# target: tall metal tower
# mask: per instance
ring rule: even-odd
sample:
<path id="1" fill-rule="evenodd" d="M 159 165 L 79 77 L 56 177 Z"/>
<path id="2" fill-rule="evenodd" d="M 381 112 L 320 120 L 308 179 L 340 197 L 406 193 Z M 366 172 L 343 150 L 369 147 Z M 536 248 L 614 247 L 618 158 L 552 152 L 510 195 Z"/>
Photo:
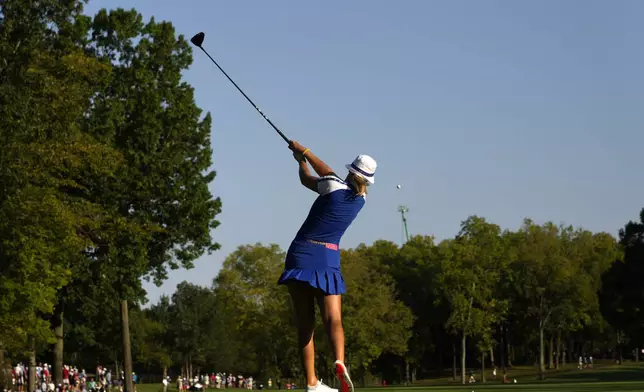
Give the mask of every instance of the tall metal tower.
<path id="1" fill-rule="evenodd" d="M 409 235 L 406 216 L 405 214 L 409 211 L 408 207 L 402 205 L 398 207 L 398 210 L 401 214 L 403 226 L 404 236 L 404 241 L 405 243 L 409 241 Z"/>

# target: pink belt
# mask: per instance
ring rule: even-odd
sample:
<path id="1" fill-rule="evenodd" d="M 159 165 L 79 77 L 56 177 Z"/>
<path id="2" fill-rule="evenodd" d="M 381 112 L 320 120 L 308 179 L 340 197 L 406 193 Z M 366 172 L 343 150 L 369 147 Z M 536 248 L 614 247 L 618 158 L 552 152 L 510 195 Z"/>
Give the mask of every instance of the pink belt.
<path id="1" fill-rule="evenodd" d="M 339 248 L 338 245 L 334 244 L 328 243 L 312 240 L 308 240 L 309 242 L 320 245 L 324 245 L 326 248 L 331 250 L 338 251 Z"/>

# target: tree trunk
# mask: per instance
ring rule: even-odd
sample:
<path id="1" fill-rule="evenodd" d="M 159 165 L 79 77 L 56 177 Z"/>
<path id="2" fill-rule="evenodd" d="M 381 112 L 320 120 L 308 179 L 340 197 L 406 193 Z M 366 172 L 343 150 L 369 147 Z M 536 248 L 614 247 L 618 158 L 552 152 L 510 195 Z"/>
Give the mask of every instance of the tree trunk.
<path id="1" fill-rule="evenodd" d="M 408 361 L 406 359 L 405 362 L 405 385 L 409 385 L 410 381 L 410 366 Z"/>
<path id="2" fill-rule="evenodd" d="M 639 363 L 639 357 L 640 349 L 639 347 L 635 349 L 635 362 L 638 363 Z"/>
<path id="3" fill-rule="evenodd" d="M 561 345 L 561 330 L 558 330 L 557 333 L 556 350 L 555 365 L 555 369 L 559 370 L 560 366 L 560 359 L 562 358 Z"/>
<path id="4" fill-rule="evenodd" d="M 52 319 L 55 338 L 54 353 L 53 377 L 56 385 L 63 385 L 63 372 L 64 350 L 64 310 L 62 304 L 58 304 L 55 309 Z"/>
<path id="5" fill-rule="evenodd" d="M 554 367 L 554 335 L 551 335 L 549 343 L 549 348 L 548 350 L 549 352 L 548 369 L 553 369 Z"/>
<path id="6" fill-rule="evenodd" d="M 507 332 L 506 331 L 507 327 L 503 326 L 501 326 L 501 342 L 499 346 L 500 352 L 500 357 L 502 370 L 504 375 L 505 375 L 507 370 L 506 365 L 507 364 L 506 357 L 507 356 L 506 349 Z"/>
<path id="7" fill-rule="evenodd" d="M 31 337 L 31 349 L 29 353 L 29 357 L 28 380 L 28 392 L 35 392 L 37 383 L 36 378 L 36 354 L 35 339 Z M 3 370 L 5 369 L 0 369 Z"/>
<path id="8" fill-rule="evenodd" d="M 163 365 L 163 379 L 166 379 L 168 375 L 168 369 L 167 365 Z"/>
<path id="9" fill-rule="evenodd" d="M 123 359 L 124 373 L 124 392 L 134 392 L 132 376 L 132 362 L 130 340 L 129 322 L 128 305 L 127 300 L 122 300 L 121 303 L 122 331 L 124 361 Z"/>
<path id="10" fill-rule="evenodd" d="M 490 356 L 491 366 L 493 369 L 495 366 L 495 360 L 494 353 L 494 349 L 491 347 L 489 351 Z"/>
<path id="11" fill-rule="evenodd" d="M 465 333 L 463 333 L 461 343 L 461 378 L 462 384 L 466 384 L 466 337 Z"/>
<path id="12" fill-rule="evenodd" d="M 562 366 L 564 369 L 567 362 L 567 360 L 568 350 L 565 341 L 564 341 L 562 345 L 563 351 L 561 358 L 562 358 Z"/>
<path id="13" fill-rule="evenodd" d="M 538 379 L 540 380 L 544 380 L 545 378 L 545 356 L 544 333 L 544 329 L 543 325 L 540 325 L 539 330 L 539 368 Z"/>
<path id="14" fill-rule="evenodd" d="M 455 381 L 457 377 L 457 355 L 456 346 L 456 342 L 454 339 L 453 346 L 453 362 L 452 366 L 453 380 Z"/>
<path id="15" fill-rule="evenodd" d="M 4 347 L 1 342 L 0 345 L 0 389 L 4 390 L 8 390 L 10 389 L 8 383 L 9 380 L 7 376 L 6 370 L 7 366 L 5 364 L 5 356 Z"/>
<path id="16" fill-rule="evenodd" d="M 485 359 L 486 355 L 484 351 L 481 355 L 481 381 L 482 383 L 486 383 L 485 370 Z"/>

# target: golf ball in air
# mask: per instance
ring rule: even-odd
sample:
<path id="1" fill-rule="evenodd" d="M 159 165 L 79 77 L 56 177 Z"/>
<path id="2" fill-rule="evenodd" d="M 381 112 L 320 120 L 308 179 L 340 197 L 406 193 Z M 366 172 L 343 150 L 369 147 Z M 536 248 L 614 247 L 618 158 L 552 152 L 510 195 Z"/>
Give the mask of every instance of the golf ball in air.
<path id="1" fill-rule="evenodd" d="M 397 185 L 397 189 L 401 189 L 402 186 L 401 185 Z"/>

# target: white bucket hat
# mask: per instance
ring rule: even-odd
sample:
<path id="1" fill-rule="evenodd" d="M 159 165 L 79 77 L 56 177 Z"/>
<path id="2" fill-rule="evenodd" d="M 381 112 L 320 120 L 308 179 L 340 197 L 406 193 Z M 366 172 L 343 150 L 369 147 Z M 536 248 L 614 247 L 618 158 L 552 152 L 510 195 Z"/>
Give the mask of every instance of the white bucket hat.
<path id="1" fill-rule="evenodd" d="M 367 155 L 358 155 L 352 163 L 345 166 L 349 172 L 353 173 L 353 174 L 366 180 L 368 184 L 375 184 L 374 176 L 377 166 L 376 161 L 371 157 Z"/>

